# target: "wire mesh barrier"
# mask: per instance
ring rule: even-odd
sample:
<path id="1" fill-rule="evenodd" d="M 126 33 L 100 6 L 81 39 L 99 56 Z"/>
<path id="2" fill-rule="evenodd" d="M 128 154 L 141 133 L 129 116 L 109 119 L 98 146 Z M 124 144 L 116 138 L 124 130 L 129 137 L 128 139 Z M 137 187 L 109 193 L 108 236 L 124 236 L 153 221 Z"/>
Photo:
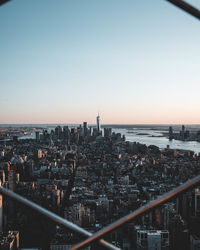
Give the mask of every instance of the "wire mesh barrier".
<path id="1" fill-rule="evenodd" d="M 0 187 L 0 194 L 1 194 L 28 207 L 36 211 L 50 220 L 77 234 L 86 238 L 87 239 L 79 243 L 72 248 L 72 250 L 84 248 L 92 243 L 96 242 L 102 246 L 107 249 L 119 249 L 119 248 L 109 243 L 102 239 L 104 237 L 108 234 L 123 226 L 139 216 L 141 216 L 147 212 L 168 201 L 171 199 L 176 197 L 194 187 L 200 183 L 200 175 L 191 179 L 169 192 L 163 195 L 141 207 L 126 216 L 125 216 L 109 225 L 97 232 L 97 233 L 93 234 L 63 218 L 34 203 L 19 195 L 7 189 Z"/>

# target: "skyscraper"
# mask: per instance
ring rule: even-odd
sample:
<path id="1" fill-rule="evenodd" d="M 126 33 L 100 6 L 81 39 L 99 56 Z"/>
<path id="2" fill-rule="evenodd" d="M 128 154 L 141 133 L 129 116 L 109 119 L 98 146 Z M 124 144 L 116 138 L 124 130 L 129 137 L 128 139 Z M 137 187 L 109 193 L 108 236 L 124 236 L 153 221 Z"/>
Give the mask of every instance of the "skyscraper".
<path id="1" fill-rule="evenodd" d="M 138 230 L 137 233 L 137 250 L 156 250 L 154 249 L 161 250 L 168 250 L 169 248 L 169 232 L 166 230 Z"/>
<path id="2" fill-rule="evenodd" d="M 100 128 L 101 130 L 100 125 L 100 117 L 98 112 L 98 115 L 96 119 L 97 119 L 97 131 L 100 132 Z"/>
<path id="3" fill-rule="evenodd" d="M 173 138 L 173 129 L 170 125 L 169 130 L 169 140 L 172 140 Z"/>
<path id="4" fill-rule="evenodd" d="M 4 170 L 0 170 L 0 179 L 3 184 L 5 181 L 5 174 Z"/>
<path id="5" fill-rule="evenodd" d="M 15 171 L 14 170 L 10 170 L 8 174 L 8 179 L 9 189 L 14 192 L 15 190 L 16 182 L 16 178 Z"/>
<path id="6" fill-rule="evenodd" d="M 34 132 L 36 133 L 36 140 L 39 141 L 40 137 L 40 132 L 38 131 Z"/>
<path id="7" fill-rule="evenodd" d="M 195 191 L 195 216 L 196 216 L 200 215 L 200 189 L 198 188 L 196 188 Z"/>
<path id="8" fill-rule="evenodd" d="M 86 136 L 88 132 L 88 129 L 87 122 L 83 122 L 83 130 L 84 136 Z"/>
<path id="9" fill-rule="evenodd" d="M 185 138 L 185 127 L 186 126 L 182 125 L 181 136 L 181 140 L 184 140 Z"/>

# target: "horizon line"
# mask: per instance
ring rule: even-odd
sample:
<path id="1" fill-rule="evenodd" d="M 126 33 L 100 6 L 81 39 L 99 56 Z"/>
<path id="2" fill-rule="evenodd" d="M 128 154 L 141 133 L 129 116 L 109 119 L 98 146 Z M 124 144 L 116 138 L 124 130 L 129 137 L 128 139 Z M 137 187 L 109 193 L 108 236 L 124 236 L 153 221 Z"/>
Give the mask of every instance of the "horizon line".
<path id="1" fill-rule="evenodd" d="M 101 126 L 110 125 L 119 125 L 126 126 L 124 125 L 132 126 L 139 125 L 152 126 L 161 125 L 159 126 L 174 125 L 200 125 L 200 123 L 102 123 Z M 81 125 L 84 121 L 81 123 L 0 123 L 0 125 Z M 88 125 L 96 125 L 96 123 L 88 123 Z"/>

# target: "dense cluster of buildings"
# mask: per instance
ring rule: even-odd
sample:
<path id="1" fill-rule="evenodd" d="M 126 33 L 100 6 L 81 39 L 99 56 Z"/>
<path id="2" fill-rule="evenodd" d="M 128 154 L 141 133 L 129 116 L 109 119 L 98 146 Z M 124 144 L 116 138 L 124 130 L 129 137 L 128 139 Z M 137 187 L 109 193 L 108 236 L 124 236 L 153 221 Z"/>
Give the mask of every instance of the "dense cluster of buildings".
<path id="1" fill-rule="evenodd" d="M 108 224 L 125 215 L 172 189 L 200 173 L 200 156 L 190 151 L 180 151 L 168 149 L 162 150 L 153 145 L 148 147 L 142 144 L 127 141 L 124 135 L 112 132 L 112 128 L 105 128 L 101 131 L 100 118 L 98 114 L 96 127 L 88 127 L 86 122 L 77 127 L 59 126 L 50 131 L 46 130 L 36 132 L 36 138 L 32 139 L 8 141 L 0 143 L 0 173 L 1 185 L 12 190 L 91 232 L 97 231 Z M 160 206 L 115 232 L 110 235 L 107 240 L 119 247 L 126 250 L 133 249 L 169 249 L 173 250 L 178 249 L 189 250 L 198 249 L 200 241 L 200 189 L 196 188 L 169 202 Z M 14 235 L 17 243 L 14 248 L 9 247 L 4 249 L 32 248 L 41 249 L 68 249 L 80 240 L 77 236 L 52 223 L 35 212 L 11 201 L 5 197 L 0 196 L 0 242 L 7 242 L 10 234 Z"/>
<path id="2" fill-rule="evenodd" d="M 34 133 L 35 132 L 35 128 L 33 127 L 24 127 L 26 126 L 20 127 L 16 126 L 15 128 L 15 126 L 11 127 L 13 126 L 10 126 L 6 127 L 0 127 L 0 140 L 5 140 L 13 138 L 15 139 L 19 137 L 28 136 Z M 39 126 L 38 128 L 40 128 Z"/>
<path id="3" fill-rule="evenodd" d="M 182 127 L 180 131 L 178 132 L 174 132 L 172 126 L 169 127 L 169 139 L 172 140 L 172 139 L 186 141 L 184 140 L 189 141 L 196 141 L 200 142 L 200 131 L 196 131 L 196 132 L 194 131 L 192 132 L 188 130 L 186 130 L 184 125 L 182 125 Z"/>

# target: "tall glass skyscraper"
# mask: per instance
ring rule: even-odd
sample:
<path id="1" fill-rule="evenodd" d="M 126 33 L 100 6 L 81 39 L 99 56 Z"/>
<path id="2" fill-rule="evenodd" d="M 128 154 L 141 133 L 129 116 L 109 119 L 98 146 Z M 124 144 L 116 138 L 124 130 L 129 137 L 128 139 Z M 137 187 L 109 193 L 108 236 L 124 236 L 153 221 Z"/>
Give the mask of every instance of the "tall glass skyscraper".
<path id="1" fill-rule="evenodd" d="M 97 128 L 98 132 L 100 132 L 100 128 L 101 130 L 100 125 L 100 117 L 98 112 L 98 115 L 96 119 L 97 119 Z"/>

